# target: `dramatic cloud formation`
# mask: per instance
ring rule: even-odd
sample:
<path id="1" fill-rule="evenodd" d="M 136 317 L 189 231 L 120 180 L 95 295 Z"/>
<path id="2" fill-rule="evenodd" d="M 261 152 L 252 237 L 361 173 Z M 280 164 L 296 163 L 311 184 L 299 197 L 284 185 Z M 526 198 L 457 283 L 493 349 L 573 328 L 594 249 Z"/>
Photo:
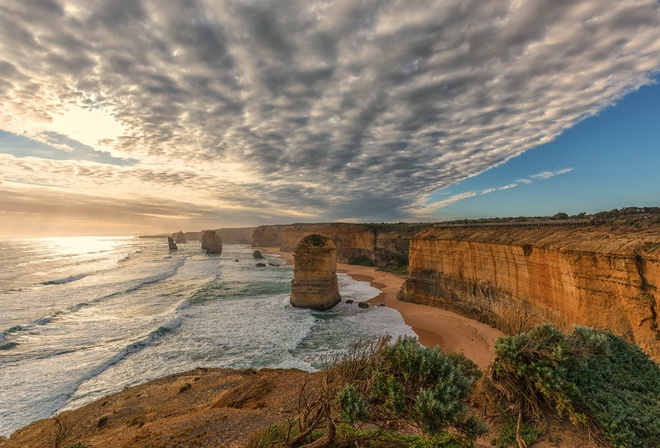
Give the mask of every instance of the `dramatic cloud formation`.
<path id="1" fill-rule="evenodd" d="M 604 1 L 446 1 L 321 0 L 315 1 L 203 0 L 173 1 L 107 0 L 5 0 L 0 7 L 0 129 L 50 145 L 60 151 L 87 151 L 85 158 L 43 157 L 14 151 L 2 157 L 4 188 L 12 184 L 17 204 L 34 193 L 29 188 L 54 187 L 61 200 L 84 193 L 98 208 L 112 203 L 128 213 L 138 204 L 154 205 L 153 215 L 179 215 L 231 224 L 310 220 L 393 220 L 418 218 L 429 210 L 424 201 L 429 194 L 502 163 L 528 149 L 545 142 L 629 92 L 648 83 L 660 67 L 660 14 L 657 0 Z M 516 183 L 543 179 L 559 173 L 541 173 Z"/>

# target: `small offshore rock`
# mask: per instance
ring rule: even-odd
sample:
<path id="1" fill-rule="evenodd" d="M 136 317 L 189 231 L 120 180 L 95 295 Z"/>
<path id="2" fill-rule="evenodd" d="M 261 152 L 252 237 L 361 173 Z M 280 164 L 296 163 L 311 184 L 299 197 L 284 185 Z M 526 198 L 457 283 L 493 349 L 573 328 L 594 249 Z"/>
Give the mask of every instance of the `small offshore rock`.
<path id="1" fill-rule="evenodd" d="M 365 302 L 359 302 L 358 305 L 359 308 L 369 308 L 369 304 Z"/>
<path id="2" fill-rule="evenodd" d="M 260 250 L 255 250 L 253 253 L 253 257 L 257 259 L 261 259 L 264 258 Z"/>
<path id="3" fill-rule="evenodd" d="M 178 250 L 178 248 L 173 238 L 169 237 L 168 238 L 168 242 L 169 250 L 172 251 Z"/>
<path id="4" fill-rule="evenodd" d="M 259 267 L 264 267 L 268 266 L 264 263 L 256 263 L 256 265 L 254 266 Z"/>
<path id="5" fill-rule="evenodd" d="M 269 266 L 277 267 L 281 266 L 279 264 L 271 262 L 268 263 Z"/>
<path id="6" fill-rule="evenodd" d="M 352 299 L 348 299 L 344 302 L 347 304 L 351 304 L 354 303 L 354 300 Z"/>

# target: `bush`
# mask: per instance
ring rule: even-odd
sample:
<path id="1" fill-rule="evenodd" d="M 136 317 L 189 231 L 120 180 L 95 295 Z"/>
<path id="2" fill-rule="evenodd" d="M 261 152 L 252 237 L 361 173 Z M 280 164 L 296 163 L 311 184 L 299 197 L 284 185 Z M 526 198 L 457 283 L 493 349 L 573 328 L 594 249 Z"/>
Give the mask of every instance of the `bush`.
<path id="1" fill-rule="evenodd" d="M 660 393 L 660 367 L 637 347 L 612 334 L 582 327 L 576 327 L 573 333 L 565 336 L 550 324 L 539 326 L 527 333 L 499 338 L 495 347 L 497 357 L 490 369 L 485 384 L 491 403 L 503 400 L 512 405 L 511 409 L 537 421 L 543 417 L 543 406 L 549 403 L 560 416 L 566 414 L 572 423 L 578 425 L 588 424 L 601 431 L 614 447 L 639 448 L 660 445 Z"/>
<path id="2" fill-rule="evenodd" d="M 372 401 L 383 401 L 385 406 L 393 415 L 406 418 L 421 424 L 424 430 L 430 433 L 438 433 L 448 426 L 467 420 L 468 407 L 466 402 L 471 388 L 477 378 L 473 374 L 479 371 L 470 360 L 459 355 L 448 356 L 439 349 L 421 347 L 415 338 L 399 338 L 395 344 L 384 348 L 381 360 L 374 373 L 374 386 L 371 397 Z"/>
<path id="3" fill-rule="evenodd" d="M 599 333 L 604 338 L 599 355 L 580 359 L 567 370 L 567 377 L 577 388 L 577 398 L 597 420 L 601 428 L 614 447 L 643 447 L 660 446 L 660 379 L 660 367 L 637 347 L 610 333 L 601 333 L 585 328 L 577 328 L 574 334 L 579 338 L 590 339 L 593 333 Z"/>
<path id="4" fill-rule="evenodd" d="M 353 265 L 370 266 L 374 266 L 374 264 L 373 260 L 366 255 L 356 255 L 349 257 L 346 264 Z"/>
<path id="5" fill-rule="evenodd" d="M 299 416 L 295 419 L 270 428 L 251 443 L 251 447 L 280 446 L 294 447 L 312 443 L 319 446 L 407 447 L 430 448 L 472 446 L 474 438 L 487 430 L 482 421 L 470 415 L 467 401 L 471 388 L 480 374 L 477 366 L 462 355 L 447 355 L 437 348 L 423 348 L 415 339 L 405 337 L 388 346 L 389 338 L 355 345 L 344 359 L 336 360 L 326 371 L 326 379 L 320 394 L 301 394 Z M 394 430 L 404 428 L 408 431 L 416 426 L 424 435 L 412 436 L 398 434 Z M 451 435 L 442 432 L 450 426 L 459 432 Z"/>

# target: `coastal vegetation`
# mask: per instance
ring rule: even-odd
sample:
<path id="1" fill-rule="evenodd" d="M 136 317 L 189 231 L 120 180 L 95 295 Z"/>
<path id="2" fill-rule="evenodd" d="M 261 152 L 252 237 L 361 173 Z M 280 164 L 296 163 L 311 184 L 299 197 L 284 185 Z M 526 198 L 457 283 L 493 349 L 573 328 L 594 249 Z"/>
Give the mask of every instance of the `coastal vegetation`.
<path id="1" fill-rule="evenodd" d="M 517 422 L 516 442 L 521 446 L 527 446 L 531 440 L 525 440 L 520 429 L 527 422 L 542 422 L 551 416 L 562 417 L 590 432 L 596 440 L 606 441 L 614 448 L 636 448 L 660 446 L 660 383 L 660 366 L 637 347 L 610 333 L 577 326 L 571 334 L 565 335 L 549 324 L 538 326 L 529 332 L 500 338 L 495 347 L 497 357 L 482 382 L 482 391 L 491 405 L 499 403 L 506 416 L 504 420 Z"/>
<path id="2" fill-rule="evenodd" d="M 387 339 L 357 344 L 344 359 L 337 360 L 326 369 L 322 388 L 302 392 L 297 415 L 266 430 L 252 439 L 250 448 L 281 447 L 473 447 L 478 436 L 487 432 L 488 427 L 475 413 L 480 403 L 490 410 L 491 445 L 498 447 L 528 447 L 543 436 L 552 442 L 554 436 L 545 433 L 549 423 L 565 422 L 577 427 L 598 445 L 625 448 L 660 446 L 660 394 L 660 367 L 637 347 L 610 333 L 579 326 L 567 336 L 549 324 L 543 324 L 528 332 L 500 338 L 496 345 L 497 358 L 483 377 L 477 366 L 462 355 L 444 353 L 438 348 L 424 348 L 412 338 L 401 338 L 391 345 Z"/>
<path id="3" fill-rule="evenodd" d="M 388 338 L 356 344 L 345 358 L 332 362 L 325 371 L 326 375 L 321 390 L 302 392 L 297 416 L 267 429 L 264 433 L 257 435 L 250 444 L 251 448 L 280 447 L 303 447 L 307 448 L 356 446 L 369 447 L 471 447 L 476 437 L 487 429 L 485 424 L 473 415 L 468 404 L 470 393 L 480 374 L 476 365 L 462 355 L 444 353 L 438 348 L 424 348 L 413 338 L 403 337 L 390 346 Z"/>

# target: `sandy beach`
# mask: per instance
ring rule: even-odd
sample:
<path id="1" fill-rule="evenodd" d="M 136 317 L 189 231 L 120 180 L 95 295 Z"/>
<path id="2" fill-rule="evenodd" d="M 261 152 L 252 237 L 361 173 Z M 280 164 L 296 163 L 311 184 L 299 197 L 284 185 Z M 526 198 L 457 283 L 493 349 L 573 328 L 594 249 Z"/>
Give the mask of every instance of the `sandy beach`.
<path id="1" fill-rule="evenodd" d="M 372 286 L 380 290 L 381 294 L 368 302 L 373 306 L 384 305 L 397 310 L 402 316 L 406 324 L 410 326 L 417 335 L 421 344 L 428 346 L 438 346 L 447 351 L 462 353 L 476 363 L 482 370 L 486 369 L 495 357 L 494 350 L 494 343 L 498 337 L 503 336 L 502 332 L 487 325 L 453 312 L 429 306 L 398 301 L 396 295 L 405 279 L 394 274 L 378 270 L 374 267 L 361 266 L 338 263 L 336 272 L 349 274 L 355 280 L 369 282 Z M 278 251 L 277 249 L 270 248 L 263 251 L 280 255 L 287 264 L 293 265 L 293 254 Z"/>

